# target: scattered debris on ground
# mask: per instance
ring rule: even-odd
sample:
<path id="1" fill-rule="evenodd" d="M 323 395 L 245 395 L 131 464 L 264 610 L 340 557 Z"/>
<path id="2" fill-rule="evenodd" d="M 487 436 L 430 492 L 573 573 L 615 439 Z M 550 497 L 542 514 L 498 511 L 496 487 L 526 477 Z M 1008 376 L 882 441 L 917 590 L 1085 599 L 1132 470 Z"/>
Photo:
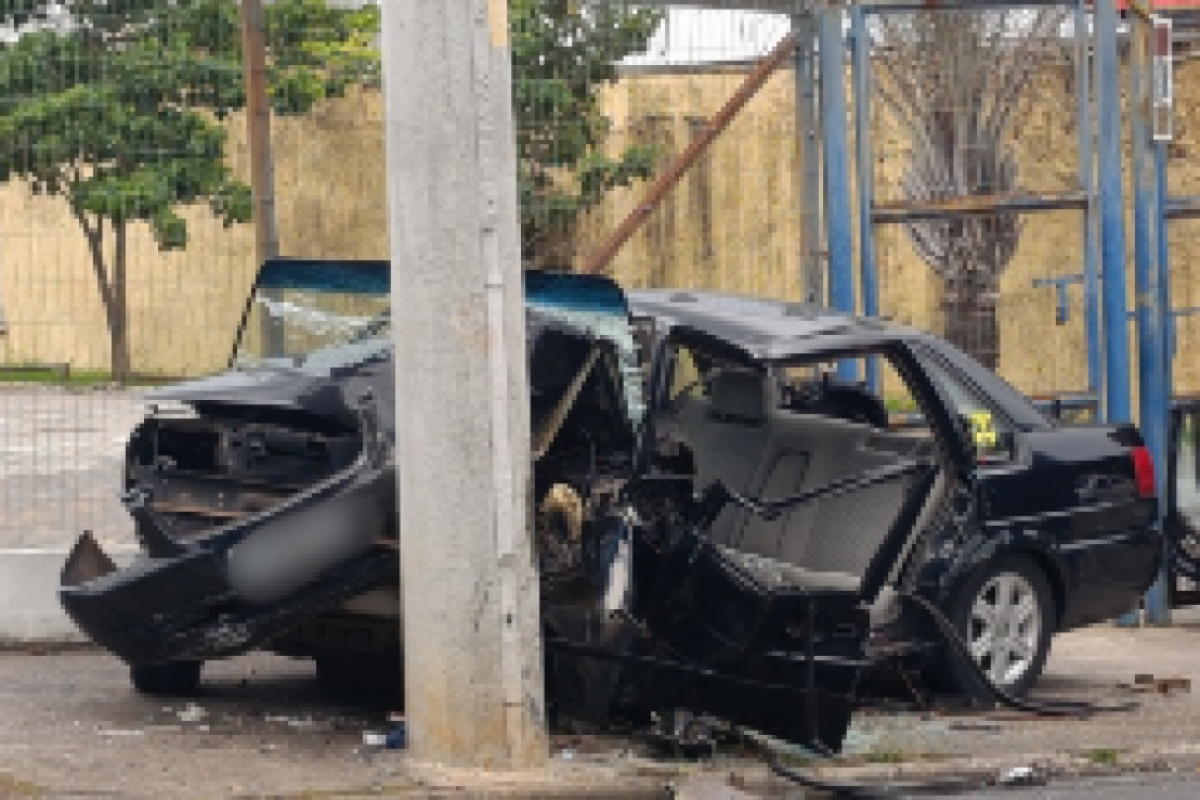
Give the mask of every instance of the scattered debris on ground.
<path id="1" fill-rule="evenodd" d="M 194 723 L 199 722 L 207 716 L 207 712 L 199 706 L 192 702 L 176 713 L 178 717 L 182 722 L 189 723 Z"/>
<path id="2" fill-rule="evenodd" d="M 998 785 L 1011 787 L 1036 785 L 1040 782 L 1037 771 L 1031 766 L 1023 765 L 1021 766 L 1013 767 L 1003 770 L 999 775 L 997 781 Z"/>
<path id="3" fill-rule="evenodd" d="M 1148 693 L 1152 692 L 1164 695 L 1179 693 L 1191 693 L 1191 683 L 1190 679 L 1178 676 L 1164 677 L 1158 677 L 1152 674 L 1143 673 L 1135 675 L 1132 684 L 1123 684 L 1122 688 L 1135 693 Z"/>

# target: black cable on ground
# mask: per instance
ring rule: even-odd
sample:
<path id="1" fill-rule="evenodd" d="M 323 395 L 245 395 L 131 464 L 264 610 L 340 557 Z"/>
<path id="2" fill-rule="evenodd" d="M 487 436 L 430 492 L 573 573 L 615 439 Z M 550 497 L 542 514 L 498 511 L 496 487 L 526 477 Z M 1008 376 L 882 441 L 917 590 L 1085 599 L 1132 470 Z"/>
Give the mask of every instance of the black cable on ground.
<path id="1" fill-rule="evenodd" d="M 901 591 L 899 596 L 919 607 L 930 617 L 955 656 L 959 659 L 993 698 L 1000 705 L 1037 716 L 1063 718 L 1084 718 L 1096 713 L 1111 713 L 1126 712 L 1138 708 L 1140 704 L 1133 702 L 1112 706 L 1101 706 L 1085 702 L 1064 701 L 1042 702 L 1019 698 L 993 683 L 970 653 L 968 646 L 957 633 L 952 622 L 946 618 L 939 608 L 927 599 L 913 593 Z"/>
<path id="2" fill-rule="evenodd" d="M 772 773 L 802 787 L 829 794 L 835 797 L 858 798 L 876 798 L 907 797 L 917 795 L 935 795 L 958 794 L 976 790 L 986 785 L 986 781 L 965 779 L 922 782 L 894 782 L 876 785 L 857 783 L 846 783 L 824 780 L 802 770 L 783 764 L 775 751 L 739 729 L 740 739 L 761 756 Z"/>

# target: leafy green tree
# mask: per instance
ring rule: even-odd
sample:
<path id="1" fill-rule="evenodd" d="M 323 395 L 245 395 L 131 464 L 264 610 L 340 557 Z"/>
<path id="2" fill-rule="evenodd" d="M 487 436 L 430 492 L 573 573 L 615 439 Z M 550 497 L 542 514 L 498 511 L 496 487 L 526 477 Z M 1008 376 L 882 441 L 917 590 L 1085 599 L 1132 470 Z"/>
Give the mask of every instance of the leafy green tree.
<path id="1" fill-rule="evenodd" d="M 34 194 L 59 196 L 66 200 L 86 239 L 110 335 L 113 379 L 124 382 L 131 372 L 127 307 L 127 242 L 131 224 L 147 223 L 162 250 L 185 248 L 189 234 L 180 208 L 205 203 L 226 227 L 252 218 L 251 189 L 231 174 L 225 156 L 226 132 L 220 121 L 246 101 L 241 69 L 240 30 L 237 0 L 0 0 L 0 27 L 13 33 L 0 46 L 0 182 L 24 180 Z M 378 9 L 346 10 L 328 8 L 323 0 L 279 0 L 266 8 L 271 104 L 278 113 L 302 114 L 323 98 L 340 95 L 351 82 L 378 80 L 378 58 L 363 52 L 378 26 Z"/>
<path id="2" fill-rule="evenodd" d="M 599 107 L 599 91 L 604 84 L 616 80 L 616 63 L 628 55 L 642 52 L 661 19 L 661 11 L 627 8 L 619 4 L 585 4 L 577 0 L 509 0 L 519 165 L 519 183 L 523 255 L 530 263 L 564 265 L 570 260 L 574 229 L 582 213 L 599 203 L 610 190 L 650 175 L 656 151 L 650 146 L 630 146 L 614 156 L 604 146 L 612 126 Z"/>

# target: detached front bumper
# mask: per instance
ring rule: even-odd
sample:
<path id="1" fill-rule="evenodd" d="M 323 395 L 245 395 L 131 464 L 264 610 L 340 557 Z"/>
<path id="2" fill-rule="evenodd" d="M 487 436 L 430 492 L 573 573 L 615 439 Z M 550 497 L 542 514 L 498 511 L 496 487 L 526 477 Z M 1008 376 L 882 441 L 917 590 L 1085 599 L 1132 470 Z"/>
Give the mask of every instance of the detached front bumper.
<path id="1" fill-rule="evenodd" d="M 375 549 L 331 567 L 324 576 L 270 605 L 258 606 L 244 602 L 226 579 L 221 560 L 215 553 L 196 551 L 171 559 L 143 559 L 128 568 L 90 577 L 96 562 L 108 559 L 87 533 L 77 543 L 64 568 L 59 597 L 66 612 L 92 640 L 133 666 L 225 657 L 249 651 L 295 628 L 306 620 L 394 578 L 398 570 L 397 556 L 391 550 Z"/>
<path id="2" fill-rule="evenodd" d="M 132 665 L 215 658 L 246 652 L 358 594 L 395 579 L 398 572 L 396 551 L 379 546 L 396 506 L 394 473 L 379 448 L 368 447 L 352 466 L 271 509 L 237 521 L 191 541 L 174 541 L 174 552 L 163 557 L 142 556 L 129 567 L 119 570 L 89 533 L 80 537 L 63 567 L 59 595 L 64 611 L 94 641 Z M 140 514 L 142 524 L 155 525 L 154 515 Z M 158 529 L 152 535 L 169 538 L 169 531 Z"/>
<path id="3" fill-rule="evenodd" d="M 142 558 L 126 569 L 118 570 L 89 533 L 85 533 L 76 543 L 63 569 L 59 594 L 63 608 L 80 629 L 98 644 L 131 664 L 155 663 L 172 660 L 167 643 L 182 630 L 201 621 L 209 612 L 234 598 L 216 554 L 197 549 L 171 559 Z"/>

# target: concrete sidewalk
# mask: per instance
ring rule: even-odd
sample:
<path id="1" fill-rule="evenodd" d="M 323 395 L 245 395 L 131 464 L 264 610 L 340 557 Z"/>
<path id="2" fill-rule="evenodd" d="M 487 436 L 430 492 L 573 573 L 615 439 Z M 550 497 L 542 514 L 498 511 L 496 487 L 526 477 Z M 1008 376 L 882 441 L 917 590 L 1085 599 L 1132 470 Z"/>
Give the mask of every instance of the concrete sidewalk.
<path id="1" fill-rule="evenodd" d="M 124 668 L 110 657 L 91 651 L 40 657 L 13 651 L 0 654 L 0 794 L 94 792 L 139 796 L 304 796 L 319 792 L 424 796 L 464 788 L 495 795 L 548 796 L 691 796 L 759 796 L 795 788 L 769 778 L 761 763 L 732 752 L 700 764 L 653 761 L 638 743 L 600 737 L 556 737 L 552 769 L 540 776 L 485 777 L 477 774 L 413 769 L 402 753 L 363 745 L 363 732 L 387 732 L 386 709 L 330 700 L 319 692 L 311 663 L 261 655 L 208 665 L 203 694 L 191 701 L 157 701 L 139 697 L 129 688 Z M 844 756 L 820 770 L 827 778 L 844 780 L 919 779 L 961 775 L 985 783 L 1011 767 L 1031 766 L 1043 776 L 1171 769 L 1196 771 L 1200 754 L 1200 626 L 1188 623 L 1169 629 L 1094 628 L 1059 637 L 1039 694 L 1105 703 L 1138 702 L 1138 708 L 1082 720 L 1021 719 L 1005 713 L 969 717 L 867 712 L 856 717 Z M 1145 672 L 1191 678 L 1197 691 L 1170 695 L 1135 694 L 1119 687 Z"/>

